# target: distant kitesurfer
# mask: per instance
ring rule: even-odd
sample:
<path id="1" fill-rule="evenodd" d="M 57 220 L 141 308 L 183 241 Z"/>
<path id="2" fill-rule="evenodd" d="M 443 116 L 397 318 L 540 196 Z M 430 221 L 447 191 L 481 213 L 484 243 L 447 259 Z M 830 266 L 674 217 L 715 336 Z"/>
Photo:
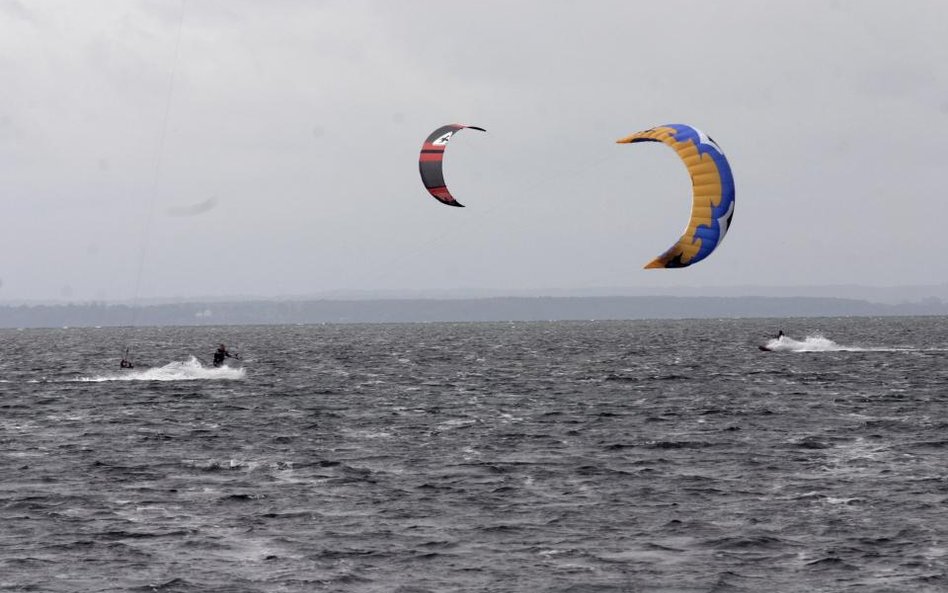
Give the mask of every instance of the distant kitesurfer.
<path id="1" fill-rule="evenodd" d="M 125 369 L 129 369 L 134 368 L 134 365 L 129 358 L 129 350 L 130 349 L 126 348 L 122 359 L 120 363 L 120 368 Z"/>
<path id="2" fill-rule="evenodd" d="M 223 365 L 225 358 L 233 357 L 234 358 L 238 358 L 238 355 L 233 355 L 227 351 L 225 344 L 220 344 L 217 350 L 213 356 L 213 367 L 219 367 Z"/>
<path id="3" fill-rule="evenodd" d="M 783 331 L 781 330 L 779 330 L 776 336 L 776 339 L 779 340 L 785 335 Z"/>

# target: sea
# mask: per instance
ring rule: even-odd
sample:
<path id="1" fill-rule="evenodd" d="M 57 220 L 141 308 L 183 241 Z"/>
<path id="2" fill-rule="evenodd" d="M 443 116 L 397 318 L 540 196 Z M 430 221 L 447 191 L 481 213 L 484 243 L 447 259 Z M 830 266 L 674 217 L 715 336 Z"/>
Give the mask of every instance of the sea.
<path id="1" fill-rule="evenodd" d="M 0 591 L 81 592 L 642 592 L 687 593 L 948 592 L 948 317 L 845 318 L 26 329 L 0 329 Z M 220 369 L 208 365 L 219 342 L 239 356 Z M 118 368 L 126 346 L 137 368 Z"/>

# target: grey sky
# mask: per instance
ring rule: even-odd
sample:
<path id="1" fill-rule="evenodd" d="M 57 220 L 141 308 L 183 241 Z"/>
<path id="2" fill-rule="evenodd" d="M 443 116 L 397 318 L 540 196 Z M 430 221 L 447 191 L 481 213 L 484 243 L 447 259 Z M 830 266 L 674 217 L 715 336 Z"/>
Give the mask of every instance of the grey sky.
<path id="1" fill-rule="evenodd" d="M 407 1 L 48 1 L 0 0 L 0 169 L 4 231 L 0 236 L 0 299 L 125 299 L 135 296 L 301 295 L 358 289 L 423 290 L 818 284 L 925 284 L 948 279 L 948 208 L 944 178 L 948 148 L 948 3 L 844 1 L 709 2 Z M 677 240 L 691 207 L 688 175 L 671 150 L 658 144 L 616 145 L 614 140 L 657 124 L 689 123 L 712 135 L 732 161 L 738 201 L 731 231 L 717 253 L 685 270 L 642 270 L 642 266 Z M 445 207 L 427 195 L 419 180 L 416 158 L 423 139 L 437 126 L 454 121 L 482 126 L 489 132 L 461 131 L 451 142 L 444 162 L 448 184 L 465 209 Z"/>

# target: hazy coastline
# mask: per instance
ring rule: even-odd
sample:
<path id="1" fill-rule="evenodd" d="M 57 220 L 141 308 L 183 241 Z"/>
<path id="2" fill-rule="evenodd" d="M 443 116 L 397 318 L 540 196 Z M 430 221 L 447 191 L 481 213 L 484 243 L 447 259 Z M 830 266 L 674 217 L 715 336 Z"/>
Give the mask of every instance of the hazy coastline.
<path id="1" fill-rule="evenodd" d="M 656 296 L 492 297 L 488 298 L 426 298 L 190 301 L 139 305 L 98 303 L 0 305 L 0 327 L 13 328 L 29 327 L 150 326 L 264 325 L 331 323 L 468 322 L 648 319 L 753 318 L 948 315 L 948 303 L 936 297 L 895 304 L 848 298 L 812 297 L 704 297 Z"/>

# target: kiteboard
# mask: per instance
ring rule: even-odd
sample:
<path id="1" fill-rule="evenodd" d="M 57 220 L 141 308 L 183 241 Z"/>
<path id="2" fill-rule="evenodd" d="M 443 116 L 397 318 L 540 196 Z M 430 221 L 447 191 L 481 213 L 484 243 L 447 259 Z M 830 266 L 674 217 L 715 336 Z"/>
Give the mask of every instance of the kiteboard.
<path id="1" fill-rule="evenodd" d="M 759 345 L 758 348 L 762 351 L 768 352 L 772 352 L 774 351 L 770 348 L 764 345 Z"/>

